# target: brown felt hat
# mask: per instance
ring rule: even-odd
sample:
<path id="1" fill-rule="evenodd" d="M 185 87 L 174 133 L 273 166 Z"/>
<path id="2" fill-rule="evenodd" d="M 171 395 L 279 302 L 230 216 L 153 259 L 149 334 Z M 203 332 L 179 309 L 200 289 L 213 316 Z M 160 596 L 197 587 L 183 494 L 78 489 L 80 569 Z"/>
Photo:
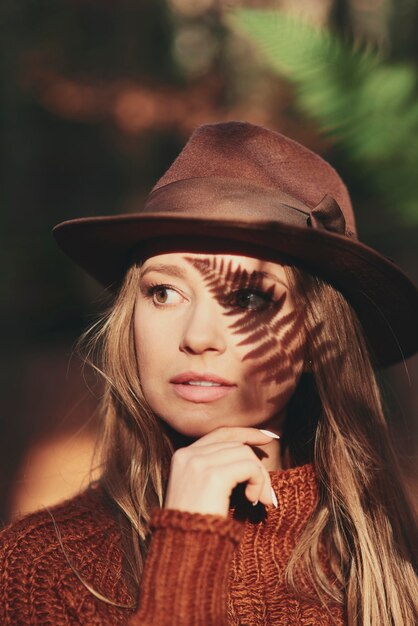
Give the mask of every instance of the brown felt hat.
<path id="1" fill-rule="evenodd" d="M 352 207 L 346 187 L 334 169 L 320 157 L 291 139 L 262 127 L 240 122 L 227 122 L 201 126 L 194 132 L 181 153 L 154 187 L 144 204 L 134 213 L 75 219 L 58 224 L 53 231 L 57 242 L 67 255 L 106 287 L 116 287 L 132 261 L 134 253 L 139 258 L 152 241 L 159 241 L 159 250 L 184 250 L 185 241 L 193 241 L 199 250 L 203 241 L 223 242 L 223 252 L 231 252 L 244 243 L 250 249 L 262 250 L 264 258 L 285 258 L 326 279 L 342 292 L 355 309 L 377 360 L 382 365 L 392 364 L 418 351 L 418 290 L 395 264 L 371 248 L 358 241 Z"/>

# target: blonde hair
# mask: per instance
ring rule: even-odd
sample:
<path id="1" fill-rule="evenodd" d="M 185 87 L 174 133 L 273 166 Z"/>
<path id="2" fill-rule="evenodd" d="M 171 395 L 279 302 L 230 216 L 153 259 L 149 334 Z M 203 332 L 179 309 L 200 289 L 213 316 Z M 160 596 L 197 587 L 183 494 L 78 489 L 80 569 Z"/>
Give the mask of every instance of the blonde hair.
<path id="1" fill-rule="evenodd" d="M 361 327 L 354 312 L 343 296 L 326 282 L 294 267 L 286 266 L 286 271 L 300 305 L 305 307 L 305 322 L 312 372 L 304 375 L 289 405 L 283 442 L 297 462 L 313 460 L 319 484 L 319 501 L 293 553 L 287 568 L 287 580 L 297 593 L 304 594 L 302 580 L 315 589 L 316 595 L 325 606 L 331 601 L 344 606 L 349 626 L 413 625 L 418 621 L 416 562 L 414 551 L 417 527 L 405 489 L 382 409 L 380 394 Z M 154 506 L 162 506 L 174 446 L 145 400 L 139 381 L 133 333 L 133 315 L 139 275 L 139 264 L 129 269 L 114 304 L 103 318 L 86 336 L 88 359 L 93 362 L 105 381 L 103 424 L 99 439 L 103 470 L 101 481 L 109 495 L 122 513 L 130 532 L 126 547 L 127 565 L 126 576 L 139 588 L 148 548 L 150 513 Z M 334 581 L 322 571 L 320 555 L 324 547 L 330 560 Z M 303 424 L 308 411 L 311 422 Z M 294 429 L 294 424 L 300 424 L 301 430 Z"/>
<path id="2" fill-rule="evenodd" d="M 313 381 L 319 401 L 313 448 L 314 465 L 319 481 L 320 501 L 291 557 L 287 570 L 287 580 L 296 588 L 297 572 L 301 572 L 313 585 L 324 604 L 330 599 L 346 605 L 347 622 L 350 626 L 411 625 L 418 621 L 418 603 L 416 570 L 417 522 L 403 483 L 401 471 L 383 412 L 380 393 L 361 326 L 354 312 L 341 293 L 322 280 L 294 268 L 288 268 L 287 273 L 301 304 L 306 305 L 305 323 L 312 363 Z M 325 545 L 336 583 L 333 587 L 318 565 L 321 542 Z"/>

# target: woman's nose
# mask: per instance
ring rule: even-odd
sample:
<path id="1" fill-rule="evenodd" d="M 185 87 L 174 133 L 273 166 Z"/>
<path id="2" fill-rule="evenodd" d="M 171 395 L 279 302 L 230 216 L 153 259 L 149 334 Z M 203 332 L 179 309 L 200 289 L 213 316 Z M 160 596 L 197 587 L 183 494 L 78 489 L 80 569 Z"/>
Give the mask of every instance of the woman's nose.
<path id="1" fill-rule="evenodd" d="M 196 303 L 190 311 L 184 325 L 180 346 L 180 350 L 192 354 L 201 354 L 208 351 L 223 353 L 226 347 L 225 327 L 221 312 L 218 305 L 213 300 L 211 302 L 205 301 L 198 304 Z"/>

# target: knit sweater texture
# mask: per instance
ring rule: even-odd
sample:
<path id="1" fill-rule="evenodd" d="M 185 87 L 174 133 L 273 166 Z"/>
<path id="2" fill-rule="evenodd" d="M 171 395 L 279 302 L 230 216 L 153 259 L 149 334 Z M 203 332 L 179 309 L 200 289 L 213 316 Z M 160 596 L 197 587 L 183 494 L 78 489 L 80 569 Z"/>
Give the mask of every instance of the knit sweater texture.
<path id="1" fill-rule="evenodd" d="M 284 573 L 287 562 L 319 498 L 313 466 L 308 464 L 283 471 L 269 472 L 279 507 L 252 506 L 242 498 L 231 506 L 227 517 L 156 508 L 152 512 L 151 537 L 139 594 L 134 594 L 123 575 L 122 531 L 112 504 L 100 486 L 93 487 L 63 504 L 29 515 L 0 532 L 0 625 L 67 626 L 71 625 L 194 626 L 341 626 L 345 623 L 342 608 L 331 604 L 325 608 L 317 601 L 299 599 L 285 584 Z M 88 585 L 111 603 L 99 599 L 88 590 Z M 327 559 L 323 555 L 323 568 L 328 571 Z"/>

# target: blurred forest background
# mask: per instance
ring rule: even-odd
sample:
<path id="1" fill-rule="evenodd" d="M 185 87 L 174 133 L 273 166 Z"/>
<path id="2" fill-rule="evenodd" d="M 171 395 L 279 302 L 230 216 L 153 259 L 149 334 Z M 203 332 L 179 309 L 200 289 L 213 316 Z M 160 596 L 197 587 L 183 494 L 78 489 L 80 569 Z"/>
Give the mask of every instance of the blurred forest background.
<path id="1" fill-rule="evenodd" d="M 418 0 L 273 0 L 267 1 L 173 0 L 2 0 L 0 7 L 0 182 L 2 207 L 0 237 L 1 285 L 0 520 L 4 520 L 70 496 L 87 483 L 97 421 L 96 405 L 101 391 L 82 376 L 80 359 L 72 354 L 75 340 L 105 306 L 106 298 L 97 284 L 63 256 L 49 233 L 57 222 L 80 216 L 135 211 L 197 124 L 232 119 L 261 123 L 289 135 L 323 154 L 339 170 L 351 190 L 362 240 L 395 260 L 418 283 Z M 412 476 L 417 460 L 418 362 L 416 357 L 397 367 L 384 374 L 393 433 L 408 475 Z"/>

